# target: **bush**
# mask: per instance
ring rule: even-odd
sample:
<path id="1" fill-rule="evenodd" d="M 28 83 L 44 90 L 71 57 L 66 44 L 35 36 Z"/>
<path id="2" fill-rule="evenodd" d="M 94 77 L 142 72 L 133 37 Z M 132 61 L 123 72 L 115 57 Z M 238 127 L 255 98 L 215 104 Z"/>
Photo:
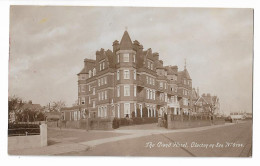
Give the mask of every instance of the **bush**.
<path id="1" fill-rule="evenodd" d="M 27 135 L 39 135 L 40 133 L 40 126 L 37 124 L 8 124 L 8 136 L 22 136 L 26 135 L 27 132 Z"/>
<path id="2" fill-rule="evenodd" d="M 112 124 L 112 128 L 115 129 L 119 128 L 120 124 L 118 123 L 120 123 L 118 118 L 114 118 Z"/>

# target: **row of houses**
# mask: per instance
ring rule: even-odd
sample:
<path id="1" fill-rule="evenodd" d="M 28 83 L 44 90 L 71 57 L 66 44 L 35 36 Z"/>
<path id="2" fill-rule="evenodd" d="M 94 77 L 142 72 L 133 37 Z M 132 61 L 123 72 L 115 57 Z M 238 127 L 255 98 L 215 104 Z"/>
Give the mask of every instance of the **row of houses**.
<path id="1" fill-rule="evenodd" d="M 116 40 L 113 43 L 113 50 L 108 50 L 101 49 L 96 52 L 96 59 L 85 59 L 83 69 L 77 74 L 78 78 L 78 106 L 62 108 L 63 120 L 79 120 L 87 117 L 94 118 L 111 118 L 115 117 L 119 118 L 148 117 L 159 117 L 169 113 L 176 115 L 212 114 L 218 112 L 220 107 L 218 97 L 207 94 L 199 95 L 199 89 L 193 88 L 192 81 L 185 63 L 183 70 L 179 70 L 178 66 L 165 66 L 159 56 L 159 53 L 153 52 L 151 48 L 144 50 L 143 45 L 136 40 L 132 41 L 127 31 L 125 31 L 120 42 Z"/>

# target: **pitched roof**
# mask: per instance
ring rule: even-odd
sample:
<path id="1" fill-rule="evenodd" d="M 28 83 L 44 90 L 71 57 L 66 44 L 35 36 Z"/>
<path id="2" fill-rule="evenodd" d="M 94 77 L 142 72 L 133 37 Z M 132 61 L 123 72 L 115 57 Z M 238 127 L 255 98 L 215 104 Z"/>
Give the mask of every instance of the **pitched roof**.
<path id="1" fill-rule="evenodd" d="M 181 79 L 184 78 L 191 79 L 190 75 L 189 74 L 187 69 L 182 70 L 184 71 L 180 71 L 179 70 L 178 75 Z"/>
<path id="2" fill-rule="evenodd" d="M 120 42 L 120 49 L 123 50 L 129 50 L 133 49 L 132 42 L 130 37 L 127 31 L 125 31 Z"/>

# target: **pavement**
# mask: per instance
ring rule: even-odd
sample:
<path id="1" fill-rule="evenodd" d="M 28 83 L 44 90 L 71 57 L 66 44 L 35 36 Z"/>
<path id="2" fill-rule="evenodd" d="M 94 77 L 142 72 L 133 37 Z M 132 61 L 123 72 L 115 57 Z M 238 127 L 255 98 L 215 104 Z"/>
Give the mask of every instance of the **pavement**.
<path id="1" fill-rule="evenodd" d="M 249 143 L 252 138 L 252 128 L 252 123 L 246 122 L 245 123 L 235 124 L 228 123 L 224 125 L 217 125 L 194 128 L 173 130 L 168 130 L 164 128 L 158 127 L 154 124 L 141 125 L 121 127 L 118 129 L 110 131 L 88 131 L 76 129 L 48 129 L 48 140 L 49 146 L 40 148 L 25 149 L 21 150 L 9 151 L 9 154 L 14 155 L 71 155 L 108 156 L 216 156 L 250 156 L 251 147 L 253 142 Z M 226 140 L 232 143 L 237 141 L 238 138 L 242 141 L 243 147 L 239 148 L 207 148 L 202 150 L 202 148 L 193 148 L 190 146 L 192 142 L 202 142 L 205 144 L 215 144 L 220 142 L 226 144 Z M 185 144 L 190 145 L 187 147 L 166 148 L 166 144 L 172 144 L 177 142 L 179 144 Z M 249 132 L 244 139 L 243 135 L 249 131 L 251 131 L 251 136 Z M 158 147 L 159 142 L 164 147 Z M 232 153 L 228 153 L 230 149 L 232 149 Z"/>

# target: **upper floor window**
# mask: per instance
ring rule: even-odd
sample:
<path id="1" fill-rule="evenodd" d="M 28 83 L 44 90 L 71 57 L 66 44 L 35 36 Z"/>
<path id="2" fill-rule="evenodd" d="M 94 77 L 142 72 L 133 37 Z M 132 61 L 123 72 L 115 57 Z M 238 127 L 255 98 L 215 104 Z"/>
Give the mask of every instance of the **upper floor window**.
<path id="1" fill-rule="evenodd" d="M 167 83 L 165 83 L 165 89 L 167 89 Z"/>
<path id="2" fill-rule="evenodd" d="M 136 62 L 136 56 L 137 55 L 133 54 L 133 62 Z"/>
<path id="3" fill-rule="evenodd" d="M 120 57 L 118 53 L 117 56 L 117 63 L 121 62 L 120 61 L 119 57 Z"/>
<path id="4" fill-rule="evenodd" d="M 90 70 L 89 70 L 89 77 L 90 79 L 92 75 L 92 71 Z"/>
<path id="5" fill-rule="evenodd" d="M 93 76 L 97 75 L 96 74 L 96 69 L 94 67 L 93 72 Z"/>
<path id="6" fill-rule="evenodd" d="M 85 92 L 85 86 L 83 85 L 81 85 L 81 92 Z"/>
<path id="7" fill-rule="evenodd" d="M 121 79 L 120 78 L 120 72 L 121 71 L 117 70 L 117 80 Z"/>
<path id="8" fill-rule="evenodd" d="M 105 62 L 103 62 L 103 69 L 105 69 Z"/>
<path id="9" fill-rule="evenodd" d="M 151 70 L 153 70 L 153 63 L 151 63 Z"/>
<path id="10" fill-rule="evenodd" d="M 98 79 L 98 86 L 100 86 L 100 79 Z"/>
<path id="11" fill-rule="evenodd" d="M 123 54 L 123 62 L 129 62 L 129 55 L 130 54 L 127 53 Z"/>
<path id="12" fill-rule="evenodd" d="M 93 102 L 93 108 L 95 108 L 96 107 L 95 102 L 94 100 Z"/>
<path id="13" fill-rule="evenodd" d="M 136 80 L 136 70 L 134 70 L 134 80 Z"/>
<path id="14" fill-rule="evenodd" d="M 129 79 L 130 78 L 129 74 L 129 70 L 124 70 L 124 79 Z"/>
<path id="15" fill-rule="evenodd" d="M 150 70 L 150 64 L 151 64 L 149 60 L 148 62 L 148 67 Z"/>
<path id="16" fill-rule="evenodd" d="M 160 88 L 163 88 L 163 82 L 160 82 Z"/>
<path id="17" fill-rule="evenodd" d="M 102 63 L 100 63 L 100 72 L 102 69 Z"/>
<path id="18" fill-rule="evenodd" d="M 149 99 L 149 89 L 146 89 L 146 98 Z"/>
<path id="19" fill-rule="evenodd" d="M 136 97 L 136 92 L 137 90 L 136 85 L 134 85 L 134 97 Z"/>
<path id="20" fill-rule="evenodd" d="M 95 88 L 93 88 L 93 95 L 95 95 Z"/>
<path id="21" fill-rule="evenodd" d="M 104 84 L 107 84 L 107 77 L 104 77 Z"/>
<path id="22" fill-rule="evenodd" d="M 120 97 L 120 86 L 117 86 L 117 97 Z"/>
<path id="23" fill-rule="evenodd" d="M 103 78 L 101 78 L 101 87 L 103 84 Z"/>
<path id="24" fill-rule="evenodd" d="M 128 85 L 124 85 L 124 96 L 130 96 L 130 86 Z"/>
<path id="25" fill-rule="evenodd" d="M 103 95 L 105 95 L 104 99 L 106 100 L 107 98 L 107 91 L 103 92 L 106 94 Z"/>

